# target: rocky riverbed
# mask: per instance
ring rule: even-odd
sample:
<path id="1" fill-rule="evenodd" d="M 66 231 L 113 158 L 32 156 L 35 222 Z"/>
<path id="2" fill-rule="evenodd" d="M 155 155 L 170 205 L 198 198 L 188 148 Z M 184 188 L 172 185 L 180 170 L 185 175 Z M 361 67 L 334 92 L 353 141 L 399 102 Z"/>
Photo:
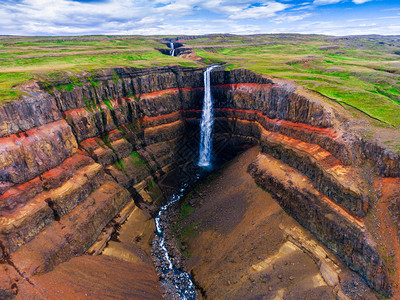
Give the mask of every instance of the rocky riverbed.
<path id="1" fill-rule="evenodd" d="M 173 246 L 176 244 L 171 236 L 166 236 L 165 232 L 168 228 L 171 216 L 168 214 L 173 210 L 174 206 L 178 205 L 185 192 L 186 184 L 181 188 L 179 192 L 174 194 L 165 205 L 161 207 L 155 219 L 156 229 L 156 235 L 152 243 L 152 250 L 151 252 L 154 263 L 160 279 L 160 282 L 164 290 L 164 297 L 167 299 L 196 299 L 197 293 L 194 285 L 188 273 L 184 271 L 183 260 L 178 256 L 180 256 Z"/>
<path id="2" fill-rule="evenodd" d="M 259 152 L 258 148 L 252 148 L 200 182 L 197 186 L 163 216 L 163 224 L 169 224 L 165 229 L 166 245 L 174 265 L 192 274 L 193 280 L 196 284 L 200 298 L 221 299 L 258 298 L 279 299 L 377 299 L 362 279 L 339 261 L 335 255 L 317 241 L 310 233 L 284 212 L 271 195 L 259 188 L 247 172 L 247 167 Z M 171 272 L 162 278 L 176 276 Z M 167 292 L 167 298 L 171 299 L 171 294 Z M 172 288 L 164 285 L 167 290 Z"/>

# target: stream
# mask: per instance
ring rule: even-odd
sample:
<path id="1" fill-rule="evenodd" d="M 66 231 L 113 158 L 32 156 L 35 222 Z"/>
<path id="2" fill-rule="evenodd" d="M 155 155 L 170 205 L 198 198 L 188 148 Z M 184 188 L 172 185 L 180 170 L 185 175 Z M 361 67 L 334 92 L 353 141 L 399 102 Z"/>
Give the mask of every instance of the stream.
<path id="1" fill-rule="evenodd" d="M 189 185 L 185 183 L 179 192 L 172 195 L 168 203 L 161 207 L 155 219 L 156 229 L 156 235 L 153 241 L 152 254 L 156 268 L 160 274 L 161 280 L 160 280 L 168 297 L 168 299 L 196 299 L 197 295 L 196 288 L 191 279 L 190 275 L 186 272 L 175 267 L 170 256 L 167 248 L 164 234 L 164 230 L 168 221 L 167 213 L 169 208 L 174 204 L 180 201 L 180 200 L 184 195 Z M 194 180 L 196 181 L 199 179 L 199 175 Z"/>
<path id="2" fill-rule="evenodd" d="M 156 231 L 156 235 L 153 241 L 152 254 L 155 261 L 155 265 L 160 275 L 162 284 L 166 294 L 166 298 L 179 299 L 196 299 L 197 295 L 196 288 L 191 279 L 190 275 L 186 272 L 174 266 L 166 245 L 166 241 L 164 231 L 168 223 L 168 209 L 182 198 L 189 187 L 189 183 L 185 183 L 179 191 L 171 196 L 167 204 L 161 207 L 155 219 Z M 209 66 L 204 73 L 204 97 L 202 115 L 200 127 L 199 159 L 198 166 L 204 170 L 212 171 L 212 144 L 213 118 L 213 104 L 211 92 L 211 71 L 218 66 Z M 171 42 L 171 55 L 174 55 L 174 46 Z M 196 175 L 193 183 L 199 180 L 200 175 Z"/>

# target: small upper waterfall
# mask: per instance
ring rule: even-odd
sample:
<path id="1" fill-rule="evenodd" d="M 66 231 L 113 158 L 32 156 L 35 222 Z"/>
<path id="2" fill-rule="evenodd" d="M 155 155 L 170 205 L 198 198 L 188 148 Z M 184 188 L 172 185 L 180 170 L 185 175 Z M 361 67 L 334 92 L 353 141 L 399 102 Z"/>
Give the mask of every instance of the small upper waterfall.
<path id="1" fill-rule="evenodd" d="M 170 54 L 172 56 L 176 56 L 174 55 L 175 53 L 174 43 L 172 42 L 170 42 L 170 49 L 171 47 Z"/>
<path id="2" fill-rule="evenodd" d="M 213 107 L 211 91 L 210 76 L 211 71 L 218 66 L 212 66 L 208 67 L 204 73 L 204 100 L 202 113 L 201 126 L 201 133 L 200 146 L 199 159 L 198 166 L 203 167 L 209 167 L 211 164 L 212 142 L 213 118 Z"/>

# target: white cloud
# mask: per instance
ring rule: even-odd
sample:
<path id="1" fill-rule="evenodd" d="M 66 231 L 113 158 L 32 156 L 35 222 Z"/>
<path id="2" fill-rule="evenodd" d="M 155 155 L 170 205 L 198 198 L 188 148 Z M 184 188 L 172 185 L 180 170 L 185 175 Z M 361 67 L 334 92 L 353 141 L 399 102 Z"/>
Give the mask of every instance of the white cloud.
<path id="1" fill-rule="evenodd" d="M 344 1 L 342 0 L 314 0 L 314 2 L 313 3 L 317 5 L 323 5 L 334 4 Z"/>
<path id="2" fill-rule="evenodd" d="M 313 9 L 314 7 L 315 6 L 311 4 L 307 4 L 307 5 L 300 6 L 298 7 L 292 8 L 293 11 L 305 10 L 309 9 Z"/>
<path id="3" fill-rule="evenodd" d="M 144 24 L 149 25 L 158 24 L 156 23 L 160 22 L 164 21 L 164 19 L 160 19 L 156 17 L 152 16 L 148 16 L 141 19 L 141 20 L 136 23 L 137 24 Z"/>
<path id="4" fill-rule="evenodd" d="M 12 0 L 1 3 L 0 12 L 1 34 L 37 35 L 42 34 L 53 35 L 92 34 L 128 32 L 138 33 L 153 32 L 153 28 L 157 34 L 161 34 L 159 30 L 168 24 L 201 11 L 205 22 L 209 22 L 206 16 L 213 12 L 212 20 L 217 13 L 222 17 L 234 19 L 257 19 L 270 17 L 290 6 L 276 1 L 269 1 L 257 7 L 251 7 L 252 0 L 134 0 L 113 0 L 90 2 L 82 2 L 70 0 Z M 226 28 L 220 28 L 220 32 L 226 30 Z M 200 29 L 205 27 L 201 23 Z"/>
<path id="5" fill-rule="evenodd" d="M 2 26 L 2 34 L 39 35 L 47 34 L 54 35 L 90 34 L 103 33 L 107 31 L 117 32 L 129 26 L 135 27 L 146 26 L 146 17 L 150 18 L 154 14 L 154 10 L 149 8 L 146 1 L 136 1 L 134 6 L 130 0 L 111 0 L 103 2 L 92 3 L 85 3 L 68 0 L 60 0 L 56 1 L 48 0 L 23 0 L 16 2 L 10 2 L 3 4 L 0 8 L 0 14 L 2 21 L 9 25 L 6 27 Z"/>
<path id="6" fill-rule="evenodd" d="M 241 10 L 235 12 L 229 16 L 229 18 L 234 19 L 258 19 L 271 17 L 275 16 L 277 12 L 282 11 L 291 6 L 289 5 L 277 2 L 273 1 L 275 2 L 268 2 L 263 4 L 259 6 L 254 6 L 245 8 Z"/>
<path id="7" fill-rule="evenodd" d="M 303 1 L 283 0 L 263 0 L 254 5 L 255 0 L 109 0 L 89 2 L 85 1 L 61 0 L 2 0 L 0 7 L 0 34 L 31 35 L 62 35 L 113 34 L 169 34 L 178 35 L 185 34 L 230 33 L 243 34 L 281 32 L 316 33 L 328 33 L 336 35 L 363 33 L 379 33 L 388 34 L 397 33 L 392 20 L 384 20 L 389 14 L 383 12 L 375 17 L 376 26 L 369 25 L 367 20 L 359 20 L 355 9 L 354 20 L 344 20 L 339 15 L 337 20 L 330 23 L 313 23 L 306 19 L 312 15 L 314 20 L 325 20 L 325 16 L 318 11 L 320 5 L 333 4 L 341 2 L 364 2 L 368 0 L 308 0 Z"/>
<path id="8" fill-rule="evenodd" d="M 169 16 L 175 18 L 184 16 L 192 14 L 194 10 L 194 7 L 200 2 L 197 0 L 188 0 L 184 1 L 180 0 L 181 1 L 172 1 L 167 4 L 167 5 L 160 7 L 154 9 L 154 12 L 158 15 Z"/>
<path id="9" fill-rule="evenodd" d="M 395 15 L 397 16 L 388 16 L 376 18 L 379 19 L 383 20 L 388 19 L 396 19 L 400 20 L 400 15 Z"/>
<path id="10" fill-rule="evenodd" d="M 278 22 L 276 23 L 288 22 L 292 22 L 302 20 L 305 18 L 312 16 L 312 14 L 310 13 L 303 13 L 305 14 L 297 15 L 284 15 L 274 18 L 274 21 Z"/>
<path id="11" fill-rule="evenodd" d="M 373 1 L 371 0 L 354 0 L 352 1 L 356 4 L 362 4 L 366 2 Z"/>
<path id="12" fill-rule="evenodd" d="M 359 19 L 349 19 L 345 21 L 347 22 L 355 22 L 366 21 L 369 19 L 361 18 Z"/>
<path id="13" fill-rule="evenodd" d="M 380 11 L 396 11 L 400 10 L 400 7 L 394 7 L 396 8 L 383 9 Z"/>
<path id="14" fill-rule="evenodd" d="M 382 24 L 372 23 L 368 24 L 364 23 L 356 24 L 352 24 L 338 23 L 330 21 L 319 21 L 315 22 L 309 22 L 305 23 L 297 24 L 293 26 L 281 26 L 273 29 L 272 32 L 277 33 L 281 33 L 294 32 L 306 34 L 323 34 L 336 36 L 357 35 L 374 34 L 397 35 L 400 29 L 400 25 L 382 27 Z"/>

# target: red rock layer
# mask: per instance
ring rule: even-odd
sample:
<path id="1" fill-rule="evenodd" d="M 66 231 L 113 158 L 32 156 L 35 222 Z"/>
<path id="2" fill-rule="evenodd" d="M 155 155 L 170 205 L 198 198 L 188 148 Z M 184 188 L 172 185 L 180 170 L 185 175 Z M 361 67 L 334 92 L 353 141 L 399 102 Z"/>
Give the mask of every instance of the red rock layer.
<path id="1" fill-rule="evenodd" d="M 58 264 L 86 251 L 107 224 L 134 196 L 136 202 L 151 209 L 157 207 L 150 195 L 155 182 L 162 183 L 163 176 L 173 170 L 184 169 L 183 176 L 189 177 L 195 173 L 187 166 L 193 166 L 198 152 L 198 125 L 203 95 L 203 69 L 169 67 L 160 69 L 139 70 L 124 68 L 101 72 L 89 80 L 84 79 L 70 91 L 63 88 L 69 81 L 56 82 L 49 86 L 52 96 L 35 87 L 31 87 L 32 96 L 0 108 L 0 234 L 1 254 L 18 276 L 27 280 L 34 274 L 51 270 Z M 330 215 L 344 219 L 352 229 L 374 204 L 365 192 L 357 166 L 368 160 L 376 174 L 395 177 L 400 175 L 400 157 L 342 131 L 341 126 L 346 118 L 332 106 L 316 98 L 297 91 L 297 87 L 279 84 L 246 70 L 236 70 L 231 72 L 215 71 L 212 77 L 212 90 L 216 108 L 215 145 L 221 155 L 229 148 L 251 143 L 260 143 L 265 151 L 308 176 L 314 189 L 308 198 L 301 191 L 297 196 L 314 208 L 312 215 L 304 215 L 303 207 L 292 206 L 291 212 L 309 228 L 318 228 L 315 232 L 326 244 L 330 243 L 337 253 L 352 267 L 366 277 L 370 285 L 389 294 L 390 287 L 380 255 L 373 245 L 363 241 L 367 235 L 350 229 L 351 239 L 347 237 L 343 228 L 336 232 L 336 222 Z M 275 180 L 282 190 L 294 191 L 298 190 Z M 8 292 L 14 293 L 13 282 L 9 281 L 6 288 Z M 374 258 L 372 262 L 362 261 L 360 254 Z M 333 206 L 324 201 L 323 210 L 318 202 L 327 198 Z M 184 178 L 176 178 L 176 183 Z"/>
<path id="2" fill-rule="evenodd" d="M 276 195 L 277 199 L 284 209 L 293 215 L 299 223 L 308 228 L 330 248 L 334 250 L 352 269 L 357 271 L 365 278 L 370 286 L 379 291 L 391 294 L 391 286 L 387 267 L 376 248 L 376 244 L 370 239 L 363 221 L 354 217 L 341 207 L 319 192 L 315 190 L 310 180 L 298 171 L 267 155 L 261 154 L 249 168 L 250 173 L 255 179 L 258 185 Z"/>

